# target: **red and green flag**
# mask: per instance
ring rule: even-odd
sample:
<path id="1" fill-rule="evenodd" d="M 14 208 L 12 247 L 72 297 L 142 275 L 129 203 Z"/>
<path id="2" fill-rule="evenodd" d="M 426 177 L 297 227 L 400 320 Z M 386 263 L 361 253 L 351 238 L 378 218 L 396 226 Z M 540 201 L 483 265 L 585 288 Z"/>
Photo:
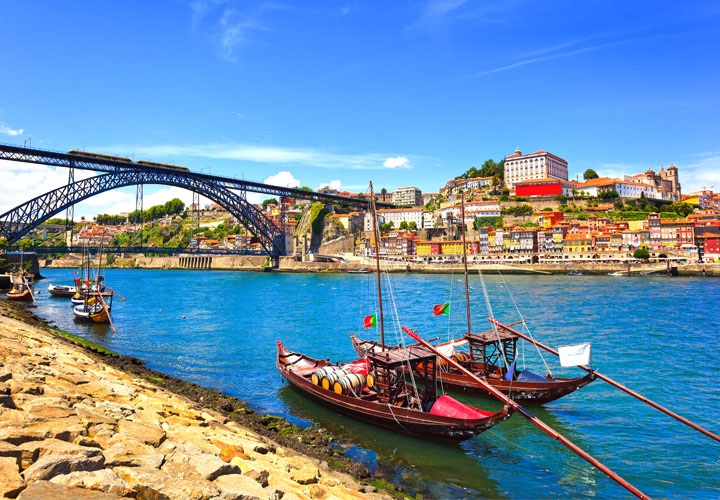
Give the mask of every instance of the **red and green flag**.
<path id="1" fill-rule="evenodd" d="M 377 325 L 377 321 L 376 314 L 371 315 L 367 316 L 364 319 L 364 328 L 369 328 L 374 327 Z"/>
<path id="2" fill-rule="evenodd" d="M 447 316 L 450 314 L 450 303 L 442 303 L 444 304 L 439 304 L 434 306 L 433 309 L 433 315 L 436 316 L 444 315 Z"/>

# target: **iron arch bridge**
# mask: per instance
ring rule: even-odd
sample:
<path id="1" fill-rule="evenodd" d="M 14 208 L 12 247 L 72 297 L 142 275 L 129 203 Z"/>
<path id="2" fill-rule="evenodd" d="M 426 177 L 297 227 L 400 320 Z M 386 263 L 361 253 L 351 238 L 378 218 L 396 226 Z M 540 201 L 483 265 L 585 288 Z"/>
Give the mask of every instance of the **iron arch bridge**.
<path id="1" fill-rule="evenodd" d="M 43 194 L 16 207 L 0 216 L 0 234 L 10 246 L 46 220 L 84 200 L 110 190 L 136 185 L 155 184 L 175 186 L 203 195 L 223 207 L 245 226 L 259 241 L 264 251 L 259 254 L 277 257 L 286 254 L 285 232 L 241 195 L 232 190 L 249 191 L 283 197 L 306 199 L 327 203 L 369 208 L 369 200 L 357 199 L 291 188 L 285 188 L 237 179 L 192 172 L 188 168 L 142 161 L 135 162 L 125 158 L 89 153 L 76 152 L 64 153 L 0 144 L 0 159 L 71 168 L 68 184 Z M 79 169 L 96 171 L 98 175 L 74 182 L 73 169 Z M 392 207 L 391 203 L 377 203 L 378 206 Z"/>

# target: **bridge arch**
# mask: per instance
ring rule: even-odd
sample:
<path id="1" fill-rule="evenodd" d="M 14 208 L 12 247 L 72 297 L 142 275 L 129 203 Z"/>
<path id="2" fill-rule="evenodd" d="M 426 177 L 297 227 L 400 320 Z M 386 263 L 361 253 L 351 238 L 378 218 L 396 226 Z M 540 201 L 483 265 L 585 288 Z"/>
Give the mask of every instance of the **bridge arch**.
<path id="1" fill-rule="evenodd" d="M 176 186 L 201 194 L 219 204 L 239 220 L 243 222 L 251 233 L 259 239 L 263 248 L 268 255 L 277 256 L 286 254 L 284 233 L 259 210 L 242 197 L 229 189 L 193 173 L 168 169 L 126 169 L 119 171 L 95 176 L 68 184 L 48 192 L 20 205 L 0 216 L 0 237 L 5 237 L 9 245 L 14 243 L 41 223 L 64 210 L 68 207 L 91 197 L 113 189 L 141 184 L 156 184 Z"/>

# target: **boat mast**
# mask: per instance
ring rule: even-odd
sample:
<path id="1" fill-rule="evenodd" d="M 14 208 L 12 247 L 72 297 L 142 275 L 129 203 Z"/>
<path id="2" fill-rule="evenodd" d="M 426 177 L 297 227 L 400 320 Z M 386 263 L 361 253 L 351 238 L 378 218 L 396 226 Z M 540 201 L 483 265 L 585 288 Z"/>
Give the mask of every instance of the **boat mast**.
<path id="1" fill-rule="evenodd" d="M 376 266 L 377 289 L 378 295 L 379 317 L 379 323 L 381 338 L 381 347 L 383 351 L 385 350 L 384 327 L 384 320 L 381 287 L 381 276 L 379 252 L 379 234 L 373 188 L 372 181 L 370 181 L 370 205 L 373 231 Z"/>
<path id="2" fill-rule="evenodd" d="M 465 222 L 464 197 L 464 192 L 461 196 L 461 227 L 463 251 L 464 279 L 467 322 L 467 332 L 468 334 L 472 333 L 471 320 L 470 300 L 469 295 L 468 270 L 467 261 L 467 249 L 466 245 Z"/>

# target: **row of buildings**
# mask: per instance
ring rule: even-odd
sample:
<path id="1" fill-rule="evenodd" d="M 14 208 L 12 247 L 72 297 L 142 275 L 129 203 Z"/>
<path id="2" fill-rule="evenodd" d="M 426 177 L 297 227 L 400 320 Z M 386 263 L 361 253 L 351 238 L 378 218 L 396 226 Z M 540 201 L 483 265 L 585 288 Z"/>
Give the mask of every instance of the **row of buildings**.
<path id="1" fill-rule="evenodd" d="M 646 221 L 627 221 L 611 223 L 606 217 L 592 215 L 585 221 L 566 221 L 562 212 L 544 211 L 533 214 L 532 219 L 539 227 L 514 227 L 494 228 L 488 227 L 467 231 L 465 241 L 466 251 L 472 261 L 487 261 L 510 260 L 525 262 L 559 262 L 581 260 L 633 260 L 633 251 L 639 248 L 648 249 L 654 258 L 669 257 L 689 261 L 720 261 L 720 215 L 711 211 L 691 215 L 685 220 L 662 220 L 658 213 L 650 213 Z M 427 262 L 456 262 L 463 253 L 463 243 L 461 238 L 439 239 L 428 239 L 406 230 L 392 230 L 383 235 L 379 247 L 381 258 Z M 367 235 L 358 247 L 357 252 L 368 257 L 374 254 L 372 235 Z"/>

